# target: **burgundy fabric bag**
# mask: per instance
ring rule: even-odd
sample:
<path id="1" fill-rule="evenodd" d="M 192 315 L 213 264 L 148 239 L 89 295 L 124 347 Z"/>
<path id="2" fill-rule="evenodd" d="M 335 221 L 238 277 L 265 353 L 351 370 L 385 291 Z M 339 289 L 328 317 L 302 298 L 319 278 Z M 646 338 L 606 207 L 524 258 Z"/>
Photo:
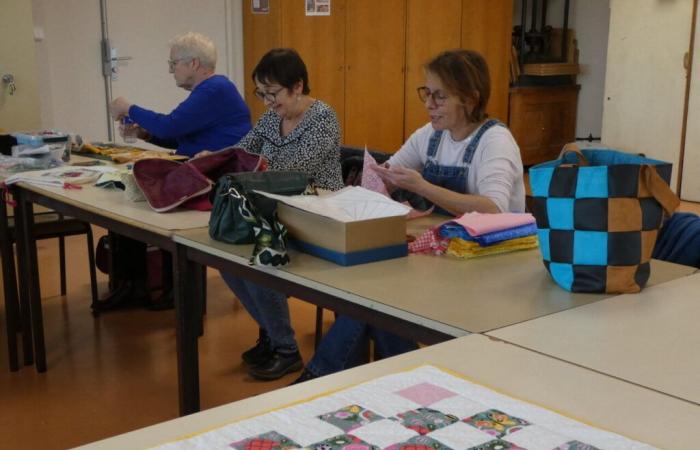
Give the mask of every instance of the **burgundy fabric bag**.
<path id="1" fill-rule="evenodd" d="M 158 212 L 166 212 L 178 206 L 205 211 L 211 210 L 212 206 L 207 194 L 211 190 L 214 183 L 223 175 L 227 173 L 259 171 L 264 171 L 267 167 L 267 162 L 264 157 L 251 153 L 239 148 L 228 148 L 196 159 L 192 159 L 184 163 L 158 158 L 142 159 L 134 163 L 133 172 L 135 180 L 152 209 Z"/>

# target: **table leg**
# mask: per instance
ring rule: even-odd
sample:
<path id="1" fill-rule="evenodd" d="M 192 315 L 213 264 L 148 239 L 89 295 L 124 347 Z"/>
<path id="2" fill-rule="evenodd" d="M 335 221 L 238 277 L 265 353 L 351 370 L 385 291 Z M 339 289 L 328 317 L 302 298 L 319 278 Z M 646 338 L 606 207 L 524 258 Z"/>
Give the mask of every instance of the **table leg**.
<path id="1" fill-rule="evenodd" d="M 0 199 L 0 256 L 2 263 L 3 284 L 7 333 L 9 365 L 11 372 L 19 370 L 17 334 L 20 328 L 19 317 L 19 309 L 16 272 L 14 258 L 12 237 L 10 236 L 7 212 L 7 206 L 4 200 Z"/>
<path id="2" fill-rule="evenodd" d="M 25 200 L 21 189 L 16 189 L 17 206 L 16 217 L 20 218 L 20 223 L 16 228 L 18 232 L 17 238 L 18 248 L 18 258 L 20 269 L 21 284 L 27 287 L 22 289 L 27 295 L 21 295 L 21 310 L 25 322 L 28 310 L 31 322 L 31 334 L 33 338 L 36 369 L 40 372 L 45 372 L 47 367 L 46 360 L 41 297 L 39 282 L 38 263 L 36 242 L 33 231 L 34 227 L 33 204 Z"/>
<path id="3" fill-rule="evenodd" d="M 200 408 L 199 387 L 198 352 L 198 334 L 201 322 L 201 289 L 197 289 L 198 282 L 196 280 L 201 277 L 202 266 L 188 260 L 185 246 L 177 245 L 173 255 L 173 266 L 174 298 L 176 321 L 176 331 L 178 370 L 179 402 L 180 416 L 198 412 Z"/>

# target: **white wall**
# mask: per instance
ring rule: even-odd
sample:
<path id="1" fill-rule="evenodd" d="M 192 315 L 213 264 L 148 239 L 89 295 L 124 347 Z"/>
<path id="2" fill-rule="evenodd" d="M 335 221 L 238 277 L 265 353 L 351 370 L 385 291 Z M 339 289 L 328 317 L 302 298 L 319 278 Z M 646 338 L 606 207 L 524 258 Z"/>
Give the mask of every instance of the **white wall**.
<path id="1" fill-rule="evenodd" d="M 41 127 L 82 134 L 88 140 L 103 141 L 107 139 L 107 113 L 105 101 L 104 79 L 102 75 L 100 49 L 101 30 L 99 0 L 32 0 L 34 23 L 44 34 L 44 40 L 35 42 L 39 74 L 38 80 L 40 97 Z M 219 45 L 221 52 L 226 51 L 228 64 L 219 68 L 220 73 L 228 74 L 241 91 L 244 90 L 242 20 L 242 0 L 227 0 L 226 13 L 230 19 L 227 23 L 226 40 L 229 45 Z M 163 48 L 166 41 L 156 43 L 145 41 L 144 46 Z M 167 53 L 160 58 L 165 61 Z"/>
<path id="2" fill-rule="evenodd" d="M 569 27 L 574 29 L 579 51 L 579 62 L 581 71 L 576 82 L 581 85 L 578 102 L 576 132 L 576 137 L 587 137 L 590 133 L 595 137 L 601 137 L 602 120 L 609 26 L 610 8 L 610 0 L 570 0 Z M 547 24 L 557 28 L 562 26 L 564 6 L 564 0 L 548 0 Z M 514 0 L 513 25 L 519 25 L 521 16 L 521 0 Z M 527 22 L 529 25 L 531 17 L 528 12 Z M 538 14 L 538 24 L 540 19 L 540 14 Z M 532 0 L 527 3 L 532 5 Z"/>

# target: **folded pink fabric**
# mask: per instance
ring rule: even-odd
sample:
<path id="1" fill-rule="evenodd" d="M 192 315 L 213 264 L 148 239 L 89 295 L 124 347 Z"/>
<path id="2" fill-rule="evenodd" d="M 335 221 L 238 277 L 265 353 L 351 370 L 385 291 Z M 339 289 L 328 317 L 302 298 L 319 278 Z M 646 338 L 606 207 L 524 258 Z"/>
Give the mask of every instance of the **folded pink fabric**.
<path id="1" fill-rule="evenodd" d="M 470 236 L 478 236 L 495 231 L 499 231 L 529 224 L 535 223 L 535 218 L 529 213 L 505 213 L 489 214 L 485 213 L 471 212 L 454 219 L 450 222 L 455 222 L 464 227 Z"/>

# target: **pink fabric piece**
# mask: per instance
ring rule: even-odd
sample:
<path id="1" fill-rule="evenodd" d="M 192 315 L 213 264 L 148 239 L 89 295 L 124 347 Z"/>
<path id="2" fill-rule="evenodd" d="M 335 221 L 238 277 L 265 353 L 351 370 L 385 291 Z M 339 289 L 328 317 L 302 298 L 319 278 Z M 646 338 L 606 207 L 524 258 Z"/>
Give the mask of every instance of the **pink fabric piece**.
<path id="1" fill-rule="evenodd" d="M 483 234 L 535 223 L 535 218 L 529 213 L 506 213 L 490 214 L 484 213 L 470 212 L 452 220 L 466 229 L 470 236 L 479 236 Z"/>
<path id="2" fill-rule="evenodd" d="M 439 235 L 438 228 L 433 228 L 427 230 L 414 241 L 409 243 L 408 246 L 409 253 L 432 253 L 439 256 L 445 252 L 449 244 L 449 239 L 443 238 Z"/>
<path id="3" fill-rule="evenodd" d="M 370 152 L 365 149 L 365 155 L 364 153 L 361 187 L 365 188 L 372 191 L 380 193 L 390 198 L 390 196 L 383 180 L 382 180 L 374 169 L 377 165 L 376 161 L 370 153 Z"/>
<path id="4" fill-rule="evenodd" d="M 395 392 L 399 395 L 423 406 L 428 406 L 441 400 L 455 396 L 458 394 L 433 384 L 427 382 L 423 382 L 402 390 Z"/>

